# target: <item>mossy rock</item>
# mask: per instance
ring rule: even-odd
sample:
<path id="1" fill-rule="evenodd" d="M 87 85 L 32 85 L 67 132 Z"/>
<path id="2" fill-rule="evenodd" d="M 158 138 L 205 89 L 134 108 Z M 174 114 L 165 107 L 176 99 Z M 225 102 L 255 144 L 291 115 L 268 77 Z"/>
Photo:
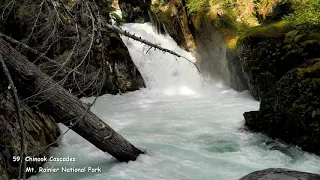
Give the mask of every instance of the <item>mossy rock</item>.
<path id="1" fill-rule="evenodd" d="M 294 10 L 292 6 L 292 2 L 289 1 L 291 0 L 287 0 L 285 1 L 281 1 L 278 3 L 275 2 L 277 1 L 274 1 L 275 5 L 272 7 L 272 11 L 270 13 L 266 14 L 265 13 L 265 17 L 262 17 L 262 16 L 258 14 L 258 19 L 261 24 L 268 24 L 282 20 L 284 17 L 294 12 Z M 272 4 L 270 3 L 269 3 L 267 4 Z"/>
<path id="2" fill-rule="evenodd" d="M 320 36 L 319 32 L 320 28 L 316 26 L 312 27 L 305 25 L 306 28 L 294 27 L 288 24 L 285 20 L 265 26 L 257 27 L 249 29 L 242 34 L 237 43 L 237 47 L 245 77 L 249 84 L 249 88 L 255 98 L 261 100 L 272 88 L 275 82 L 279 80 L 284 74 L 306 61 L 306 60 L 319 57 L 318 53 L 320 50 Z M 270 79 L 265 79 L 264 73 L 271 74 Z M 263 82 L 272 82 L 267 85 Z"/>
<path id="3" fill-rule="evenodd" d="M 151 16 L 153 25 L 158 32 L 164 34 L 168 34 L 176 41 L 178 45 L 188 50 L 187 37 L 185 36 L 187 27 L 187 16 L 188 16 L 184 10 L 184 8 L 182 2 L 165 2 L 153 3 L 151 7 L 152 12 Z"/>
<path id="4" fill-rule="evenodd" d="M 122 15 L 126 22 L 131 23 L 135 22 L 139 23 L 148 22 L 149 20 L 148 10 L 150 9 L 151 1 L 152 0 L 118 0 L 119 4 L 122 14 Z"/>
<path id="5" fill-rule="evenodd" d="M 274 138 L 278 138 L 288 143 L 299 146 L 304 150 L 320 155 L 320 77 L 320 58 L 310 60 L 301 65 L 297 68 L 293 69 L 285 74 L 275 85 L 275 86 L 261 102 L 260 111 L 248 112 L 244 114 L 245 118 L 245 125 L 254 131 L 262 132 Z"/>

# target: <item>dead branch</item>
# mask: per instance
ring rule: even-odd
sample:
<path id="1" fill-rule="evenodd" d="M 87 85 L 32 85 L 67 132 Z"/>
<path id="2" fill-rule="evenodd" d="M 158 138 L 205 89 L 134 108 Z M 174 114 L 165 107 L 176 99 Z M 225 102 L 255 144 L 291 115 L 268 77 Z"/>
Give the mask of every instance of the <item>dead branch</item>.
<path id="1" fill-rule="evenodd" d="M 36 25 L 38 22 L 40 16 L 42 12 L 42 8 L 45 1 L 46 0 L 43 0 L 39 6 L 39 13 L 37 15 L 35 22 L 34 21 L 33 26 L 29 35 L 25 42 L 26 45 L 27 43 L 32 36 L 34 31 L 36 27 Z"/>
<path id="2" fill-rule="evenodd" d="M 19 46 L 21 46 L 31 52 L 35 54 L 40 56 L 42 58 L 49 62 L 54 64 L 55 65 L 61 67 L 59 68 L 64 68 L 68 70 L 73 70 L 71 69 L 70 68 L 63 66 L 65 65 L 61 64 L 54 60 L 43 55 L 44 54 L 31 47 L 10 37 L 0 32 L 0 37 L 1 37 L 7 41 L 8 41 L 13 44 Z M 79 72 L 74 70 L 72 71 L 78 73 L 78 74 L 82 74 Z"/>
<path id="3" fill-rule="evenodd" d="M 77 66 L 68 73 L 69 74 L 71 74 L 73 72 L 82 65 L 85 60 L 88 56 L 90 52 L 94 41 L 95 34 L 94 30 L 95 32 L 95 19 L 94 19 L 91 11 L 89 7 L 87 2 L 86 1 L 86 5 L 88 9 L 88 10 L 90 13 L 92 24 L 92 34 L 90 44 L 88 49 L 85 54 L 85 55 Z"/>
<path id="4" fill-rule="evenodd" d="M 6 17 L 8 17 L 8 16 L 10 13 L 16 2 L 14 1 L 16 0 L 13 0 L 9 2 L 4 9 L 2 13 L 1 18 L 2 20 L 6 20 L 5 16 Z M 5 15 L 5 13 L 7 9 L 9 9 L 7 13 Z M 8 7 L 11 6 L 10 8 Z"/>
<path id="5" fill-rule="evenodd" d="M 106 28 L 114 32 L 116 32 L 122 35 L 145 44 L 149 46 L 159 50 L 173 55 L 177 57 L 182 58 L 186 60 L 191 64 L 196 67 L 197 71 L 200 72 L 200 70 L 198 66 L 193 62 L 189 59 L 184 56 L 180 55 L 173 51 L 162 47 L 153 43 L 150 42 L 127 31 L 125 31 L 118 27 L 107 23 L 104 23 L 105 28 Z"/>
<path id="6" fill-rule="evenodd" d="M 22 174 L 23 179 L 27 178 L 26 177 L 26 171 L 25 173 L 26 166 L 26 162 L 24 159 L 24 155 L 26 155 L 26 148 L 27 150 L 26 141 L 26 137 L 25 132 L 23 118 L 22 120 L 21 108 L 19 99 L 16 87 L 13 81 L 9 71 L 7 67 L 1 54 L 0 55 L 0 62 L 4 73 L 6 77 L 9 82 L 9 89 L 11 89 L 12 94 L 16 110 L 18 122 L 20 127 L 21 135 L 21 152 L 20 156 L 21 160 L 19 165 L 19 169 L 18 180 L 20 180 Z"/>

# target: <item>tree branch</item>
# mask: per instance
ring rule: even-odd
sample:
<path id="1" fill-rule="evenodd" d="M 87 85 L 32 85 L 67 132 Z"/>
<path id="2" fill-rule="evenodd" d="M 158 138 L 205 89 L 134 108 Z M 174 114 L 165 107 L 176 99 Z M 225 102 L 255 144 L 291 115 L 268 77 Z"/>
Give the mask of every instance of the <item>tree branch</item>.
<path id="1" fill-rule="evenodd" d="M 200 70 L 198 66 L 193 62 L 189 59 L 171 50 L 167 49 L 155 44 L 143 39 L 142 38 L 130 33 L 130 32 L 122 30 L 122 29 L 116 26 L 106 23 L 104 23 L 105 28 L 106 28 L 114 32 L 116 32 L 122 35 L 145 44 L 149 46 L 159 50 L 173 55 L 177 57 L 182 58 L 186 60 L 190 63 L 195 66 L 198 72 L 200 72 Z"/>
<path id="2" fill-rule="evenodd" d="M 9 82 L 9 88 L 11 89 L 13 97 L 17 115 L 17 117 L 21 132 L 21 152 L 20 159 L 21 159 L 19 167 L 19 171 L 18 180 L 20 180 L 22 174 L 23 179 L 25 179 L 26 174 L 25 173 L 26 165 L 26 161 L 24 161 L 24 156 L 26 153 L 26 144 L 25 140 L 26 136 L 25 133 L 24 124 L 22 118 L 20 103 L 16 87 L 15 86 L 9 71 L 7 67 L 1 54 L 0 55 L 0 62 L 4 73 L 6 77 Z"/>
<path id="3" fill-rule="evenodd" d="M 70 71 L 71 70 L 76 73 L 79 74 L 83 74 L 79 72 L 65 66 L 63 65 L 65 64 L 61 64 L 50 58 L 47 58 L 49 57 L 42 55 L 44 54 L 31 47 L 10 37 L 11 36 L 8 36 L 0 32 L 0 38 L 1 36 L 4 40 L 8 41 L 13 44 L 19 46 L 21 46 L 31 52 L 35 54 L 40 56 L 40 58 L 42 58 L 49 62 L 54 64 L 58 66 L 62 69 L 62 68 L 66 69 Z M 63 72 L 66 73 L 66 72 L 67 71 Z"/>

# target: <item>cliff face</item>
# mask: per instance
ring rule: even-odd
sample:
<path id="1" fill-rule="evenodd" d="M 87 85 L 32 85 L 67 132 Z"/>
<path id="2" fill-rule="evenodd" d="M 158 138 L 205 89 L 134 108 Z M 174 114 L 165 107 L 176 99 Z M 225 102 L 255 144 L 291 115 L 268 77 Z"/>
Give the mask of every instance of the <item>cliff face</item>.
<path id="1" fill-rule="evenodd" d="M 228 68 L 229 64 L 227 58 L 227 47 L 224 42 L 223 37 L 221 33 L 210 20 L 203 18 L 203 20 L 201 21 L 193 34 L 195 41 L 197 57 L 197 60 L 200 68 L 205 75 L 209 75 L 211 77 L 216 81 L 220 81 L 225 84 L 230 85 L 230 72 Z"/>

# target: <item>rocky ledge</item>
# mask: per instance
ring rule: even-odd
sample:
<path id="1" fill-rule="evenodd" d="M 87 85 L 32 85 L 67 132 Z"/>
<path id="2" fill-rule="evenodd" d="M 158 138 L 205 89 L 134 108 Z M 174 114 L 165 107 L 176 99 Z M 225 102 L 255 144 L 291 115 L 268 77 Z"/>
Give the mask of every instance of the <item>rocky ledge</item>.
<path id="1" fill-rule="evenodd" d="M 309 173 L 297 171 L 289 170 L 290 169 L 273 168 L 269 168 L 271 169 L 267 169 L 259 171 L 254 172 L 247 175 L 241 178 L 240 180 L 320 180 L 320 175 L 316 174 Z"/>

